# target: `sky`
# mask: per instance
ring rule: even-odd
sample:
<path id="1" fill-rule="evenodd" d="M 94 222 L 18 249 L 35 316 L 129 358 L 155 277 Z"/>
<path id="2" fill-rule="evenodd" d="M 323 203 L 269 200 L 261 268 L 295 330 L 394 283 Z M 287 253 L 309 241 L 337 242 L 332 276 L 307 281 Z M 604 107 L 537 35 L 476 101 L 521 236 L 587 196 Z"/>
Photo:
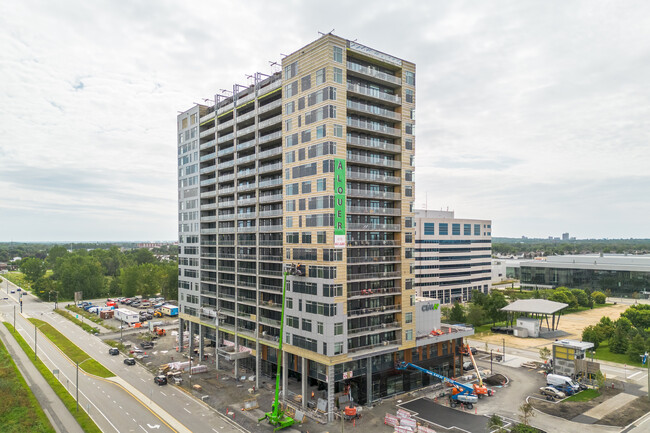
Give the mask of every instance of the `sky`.
<path id="1" fill-rule="evenodd" d="M 650 24 L 650 1 L 580 1 L 258 1 L 24 1 L 0 3 L 0 189 L 0 241 L 85 241 L 176 240 L 177 232 L 176 115 L 235 83 L 249 85 L 246 75 L 273 72 L 272 64 L 328 31 L 417 64 L 416 176 L 416 207 L 454 210 L 459 218 L 492 219 L 493 236 L 545 238 L 567 232 L 579 238 L 650 238 Z"/>

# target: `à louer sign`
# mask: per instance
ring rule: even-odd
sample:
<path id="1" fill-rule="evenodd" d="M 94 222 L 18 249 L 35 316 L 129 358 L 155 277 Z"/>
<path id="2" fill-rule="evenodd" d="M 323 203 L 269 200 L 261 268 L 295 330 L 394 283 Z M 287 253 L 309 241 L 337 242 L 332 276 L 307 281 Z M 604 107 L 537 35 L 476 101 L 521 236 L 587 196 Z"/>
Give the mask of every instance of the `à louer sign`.
<path id="1" fill-rule="evenodd" d="M 345 226 L 346 222 L 346 162 L 344 159 L 337 158 L 333 161 L 335 165 L 334 170 L 334 228 L 335 248 L 345 248 L 346 244 L 346 230 Z"/>

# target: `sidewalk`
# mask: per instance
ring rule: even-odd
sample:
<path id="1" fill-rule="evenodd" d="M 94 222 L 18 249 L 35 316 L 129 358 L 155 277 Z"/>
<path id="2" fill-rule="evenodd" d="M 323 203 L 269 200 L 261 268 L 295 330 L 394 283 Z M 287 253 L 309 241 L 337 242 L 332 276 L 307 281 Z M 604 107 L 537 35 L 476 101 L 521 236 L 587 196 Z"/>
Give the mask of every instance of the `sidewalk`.
<path id="1" fill-rule="evenodd" d="M 85 433 L 79 425 L 75 419 L 30 360 L 4 325 L 0 323 L 0 337 L 7 348 L 17 366 L 54 428 L 59 433 Z"/>

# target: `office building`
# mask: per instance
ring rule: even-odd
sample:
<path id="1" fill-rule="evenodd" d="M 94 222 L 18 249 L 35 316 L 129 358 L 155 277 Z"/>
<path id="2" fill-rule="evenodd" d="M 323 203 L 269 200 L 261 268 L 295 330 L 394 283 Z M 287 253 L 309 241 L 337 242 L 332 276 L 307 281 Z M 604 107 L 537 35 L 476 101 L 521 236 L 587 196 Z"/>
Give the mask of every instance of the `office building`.
<path id="1" fill-rule="evenodd" d="M 305 275 L 288 277 L 283 342 L 283 382 L 290 375 L 302 378 L 303 396 L 309 385 L 327 389 L 328 415 L 332 419 L 335 397 L 349 388 L 356 402 L 365 403 L 428 383 L 419 373 L 394 375 L 395 361 L 416 359 L 431 362 L 434 367 L 453 376 L 457 358 L 454 350 L 464 332 L 442 335 L 417 348 L 414 318 L 416 300 L 412 274 L 414 242 L 413 207 L 414 191 L 415 64 L 328 33 L 284 58 L 281 71 L 269 76 L 257 73 L 251 86 L 234 86 L 231 94 L 215 96 L 214 105 L 198 105 L 178 115 L 179 179 L 179 294 L 181 327 L 204 337 L 199 340 L 201 352 L 205 340 L 216 342 L 219 359 L 233 360 L 236 371 L 243 366 L 262 375 L 275 376 L 280 333 L 283 265 L 299 265 Z"/>
<path id="2" fill-rule="evenodd" d="M 454 211 L 415 210 L 415 288 L 418 296 L 437 298 L 444 304 L 470 301 L 473 289 L 487 294 L 491 281 L 491 220 L 461 219 L 455 218 Z"/>

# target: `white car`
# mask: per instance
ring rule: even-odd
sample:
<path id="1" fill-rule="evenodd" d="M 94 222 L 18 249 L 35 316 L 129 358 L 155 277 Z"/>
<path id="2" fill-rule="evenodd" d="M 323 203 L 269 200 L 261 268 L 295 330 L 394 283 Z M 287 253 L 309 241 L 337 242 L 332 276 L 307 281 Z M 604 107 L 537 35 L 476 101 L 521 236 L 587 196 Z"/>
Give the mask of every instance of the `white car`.
<path id="1" fill-rule="evenodd" d="M 545 386 L 547 387 L 541 387 L 540 390 L 541 394 L 546 396 L 550 396 L 554 398 L 557 398 L 562 399 L 566 397 L 565 393 L 556 389 L 555 388 L 550 386 Z"/>

